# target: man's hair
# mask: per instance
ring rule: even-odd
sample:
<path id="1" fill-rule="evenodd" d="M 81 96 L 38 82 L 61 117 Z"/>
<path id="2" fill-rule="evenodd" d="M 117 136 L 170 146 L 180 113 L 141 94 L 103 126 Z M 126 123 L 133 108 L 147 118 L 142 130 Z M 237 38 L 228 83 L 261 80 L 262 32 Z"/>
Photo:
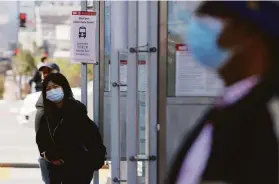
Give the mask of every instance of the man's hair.
<path id="1" fill-rule="evenodd" d="M 44 63 L 45 61 L 46 59 L 47 61 L 47 56 L 46 58 L 45 56 L 41 58 L 41 62 Z"/>

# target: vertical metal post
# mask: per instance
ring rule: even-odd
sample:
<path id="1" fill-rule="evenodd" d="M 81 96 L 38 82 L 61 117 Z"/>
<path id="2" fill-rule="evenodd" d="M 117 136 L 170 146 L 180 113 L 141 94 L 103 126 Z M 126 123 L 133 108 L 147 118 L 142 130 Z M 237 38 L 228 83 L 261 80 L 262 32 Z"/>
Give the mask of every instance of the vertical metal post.
<path id="1" fill-rule="evenodd" d="M 82 63 L 81 66 L 81 81 L 82 79 L 81 86 L 81 102 L 85 105 L 87 106 L 87 65 L 86 63 Z M 83 0 L 85 1 L 81 1 L 81 11 L 87 11 L 87 0 Z"/>
<path id="2" fill-rule="evenodd" d="M 136 156 L 138 153 L 138 138 L 137 140 L 138 131 L 137 133 L 138 127 L 138 76 L 138 62 L 137 52 L 133 53 L 129 52 L 128 56 L 127 77 L 127 86 L 128 84 L 127 90 L 128 94 L 127 95 L 127 159 Z M 138 39 L 137 41 L 138 31 L 138 1 L 129 1 L 128 4 L 128 49 L 133 48 L 137 49 Z M 127 183 L 131 183 L 136 184 L 138 183 L 137 176 L 137 162 L 135 161 L 128 160 L 127 167 Z"/>
<path id="3" fill-rule="evenodd" d="M 93 102 L 89 102 L 92 103 L 93 103 L 93 113 L 94 121 L 100 128 L 100 113 L 99 115 L 100 109 L 100 105 L 99 107 L 100 101 L 100 95 L 101 91 L 100 86 L 100 44 L 100 33 L 99 35 L 100 29 L 100 14 L 99 1 L 94 1 L 93 4 L 93 10 L 98 12 L 97 16 L 96 35 L 96 59 L 97 63 L 94 65 L 93 66 L 93 73 L 94 77 L 93 84 Z M 99 171 L 95 171 L 94 174 L 93 184 L 99 184 Z"/>
<path id="4" fill-rule="evenodd" d="M 100 66 L 97 65 L 93 66 L 94 75 L 93 90 L 93 113 L 94 121 L 98 126 L 100 125 L 99 118 L 99 86 L 99 67 Z M 100 172 L 96 171 L 94 173 L 94 184 L 99 184 L 99 173 Z"/>
<path id="5" fill-rule="evenodd" d="M 120 122 L 119 110 L 120 106 L 119 89 L 118 87 L 111 87 L 111 157 L 112 167 L 111 172 L 112 184 L 114 180 L 119 180 L 120 178 L 120 138 L 120 130 L 119 126 Z M 120 26 L 118 25 L 114 25 L 114 17 L 117 16 L 118 11 L 117 10 L 117 2 L 111 2 L 111 48 L 111 81 L 115 79 L 115 83 L 119 81 L 119 71 L 118 51 L 116 47 L 114 46 L 118 43 L 114 43 L 117 42 L 115 37 L 117 37 L 117 30 L 115 30 L 116 26 Z"/>
<path id="6" fill-rule="evenodd" d="M 18 50 L 18 44 L 17 43 L 19 42 L 19 38 L 20 26 L 19 25 L 20 21 L 18 16 L 20 15 L 20 1 L 18 1 L 20 0 L 16 1 L 16 6 L 17 10 L 15 11 L 17 11 L 16 22 L 16 29 L 17 27 L 16 37 L 15 44 L 16 42 L 16 47 Z"/>
<path id="7" fill-rule="evenodd" d="M 127 48 L 127 21 L 126 23 L 127 15 L 127 1 L 111 1 L 111 60 L 111 82 L 119 83 L 119 51 Z M 112 183 L 118 183 L 123 179 L 120 176 L 120 95 L 120 90 L 119 86 L 112 85 L 111 90 L 111 150 L 112 172 L 111 170 Z"/>
<path id="8" fill-rule="evenodd" d="M 99 95 L 98 93 L 99 99 L 99 128 L 102 136 L 104 139 L 104 98 L 105 78 L 105 26 L 104 22 L 105 16 L 105 1 L 98 1 L 99 7 L 99 38 L 98 36 L 99 40 L 99 59 L 98 63 L 99 63 L 98 67 L 99 71 Z"/>
<path id="9" fill-rule="evenodd" d="M 20 23 L 19 25 L 20 21 L 19 19 L 20 9 L 20 1 L 17 1 L 16 4 L 17 10 L 16 23 L 17 21 L 16 29 L 17 27 L 16 40 L 16 48 L 18 49 L 19 38 L 20 30 Z M 19 82 L 18 89 L 18 93 L 16 98 L 21 100 L 22 99 L 21 84 L 21 74 L 19 74 Z"/>
<path id="10" fill-rule="evenodd" d="M 152 52 L 148 54 L 147 65 L 147 78 L 146 101 L 146 115 L 147 119 L 146 124 L 146 137 L 147 141 L 146 146 L 146 154 L 150 156 L 151 155 L 157 155 L 157 101 L 158 95 L 157 97 L 158 89 L 157 91 L 158 67 L 157 52 Z M 148 31 L 148 42 L 151 47 L 157 48 L 158 42 L 158 1 L 148 1 L 147 9 L 148 17 L 147 23 Z M 157 161 L 150 161 L 147 163 L 146 172 L 147 175 L 145 183 L 156 184 L 157 182 Z"/>
<path id="11" fill-rule="evenodd" d="M 39 5 L 36 4 L 35 6 L 35 10 L 36 24 L 36 43 L 39 47 L 42 46 L 43 41 L 42 34 L 43 34 L 42 31 L 42 21 L 40 15 L 40 9 Z M 21 1 L 17 1 L 18 3 Z"/>
<path id="12" fill-rule="evenodd" d="M 158 151 L 159 155 L 158 160 L 158 183 L 164 183 L 165 181 L 165 176 L 167 172 L 166 163 L 167 158 L 166 151 L 166 110 L 167 88 L 167 53 L 168 49 L 167 44 L 167 35 L 168 37 L 167 28 L 167 17 L 168 1 L 160 1 L 159 4 L 159 23 L 158 25 L 160 26 L 159 30 L 160 34 L 159 39 L 159 53 L 158 72 L 158 89 L 159 87 L 158 94 L 158 120 L 160 127 L 158 137 Z"/>

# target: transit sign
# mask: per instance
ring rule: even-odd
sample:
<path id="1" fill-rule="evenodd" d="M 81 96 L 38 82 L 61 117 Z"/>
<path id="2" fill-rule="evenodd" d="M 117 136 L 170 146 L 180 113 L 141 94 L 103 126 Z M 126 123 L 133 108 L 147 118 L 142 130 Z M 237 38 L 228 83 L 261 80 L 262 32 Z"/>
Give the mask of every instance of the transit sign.
<path id="1" fill-rule="evenodd" d="M 72 11 L 71 22 L 71 62 L 78 63 L 90 63 L 88 64 L 96 63 L 96 23 L 97 17 L 96 19 L 97 12 L 87 11 Z"/>

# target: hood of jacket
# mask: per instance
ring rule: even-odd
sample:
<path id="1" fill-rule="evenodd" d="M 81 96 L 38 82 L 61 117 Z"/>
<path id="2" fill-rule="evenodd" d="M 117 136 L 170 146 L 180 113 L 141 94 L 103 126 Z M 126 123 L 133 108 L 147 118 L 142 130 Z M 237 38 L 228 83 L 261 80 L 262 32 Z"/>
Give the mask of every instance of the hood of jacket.
<path id="1" fill-rule="evenodd" d="M 43 109 L 44 108 L 43 99 L 43 95 L 41 94 L 35 105 L 36 108 L 39 109 Z"/>
<path id="2" fill-rule="evenodd" d="M 71 98 L 67 100 L 64 105 L 65 105 L 64 107 L 66 112 L 68 113 L 72 112 L 75 113 L 80 112 L 78 113 L 83 113 L 87 114 L 87 108 L 84 104 L 79 101 L 74 99 L 75 98 Z"/>

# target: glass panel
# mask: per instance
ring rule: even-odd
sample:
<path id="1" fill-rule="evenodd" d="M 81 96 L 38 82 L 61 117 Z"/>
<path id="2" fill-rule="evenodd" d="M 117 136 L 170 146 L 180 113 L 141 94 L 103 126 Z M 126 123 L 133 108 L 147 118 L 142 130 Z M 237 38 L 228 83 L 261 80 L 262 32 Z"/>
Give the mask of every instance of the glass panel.
<path id="1" fill-rule="evenodd" d="M 109 78 L 110 73 L 110 69 L 109 65 L 110 61 L 110 50 L 111 44 L 110 33 L 111 31 L 110 26 L 110 1 L 105 1 L 105 17 L 104 21 L 105 27 L 105 82 L 104 91 L 110 91 L 110 76 Z"/>
<path id="2" fill-rule="evenodd" d="M 105 59 L 104 63 L 105 67 L 104 76 L 104 103 L 104 142 L 107 148 L 108 159 L 110 162 L 111 158 L 111 149 L 110 145 L 111 141 L 111 123 L 110 125 L 111 119 L 111 108 L 111 96 L 109 92 L 108 93 L 110 86 L 109 82 L 110 74 L 109 62 L 110 58 L 110 32 L 111 34 L 110 27 L 110 11 L 111 5 L 110 1 L 105 1 L 104 4 L 104 41 Z"/>
<path id="3" fill-rule="evenodd" d="M 146 66 L 146 54 L 139 54 L 138 57 L 138 104 L 139 124 L 138 131 L 139 140 L 138 144 L 139 154 L 145 154 L 146 138 L 146 134 L 145 130 L 146 126 L 146 113 L 145 109 L 146 105 L 146 87 L 147 89 L 146 82 L 147 75 Z"/>
<path id="4" fill-rule="evenodd" d="M 119 105 L 120 121 L 120 132 L 119 136 L 120 142 L 120 155 L 121 159 L 120 164 L 120 177 L 122 178 L 126 178 L 127 176 L 126 170 L 127 164 L 126 152 L 127 144 L 126 134 L 127 116 L 127 87 L 125 86 L 121 86 L 120 89 L 120 101 Z M 127 52 L 119 52 L 119 71 L 120 83 L 125 84 L 127 84 L 127 58 L 128 60 Z M 126 182 L 123 182 L 123 184 L 126 184 Z"/>
<path id="5" fill-rule="evenodd" d="M 104 37 L 105 57 L 105 77 L 104 92 L 105 90 L 104 99 L 104 141 L 106 145 L 108 150 L 107 150 L 109 161 L 110 159 L 110 144 L 111 140 L 110 131 L 111 131 L 110 126 L 110 119 L 111 121 L 110 114 L 111 102 L 110 93 L 108 93 L 110 85 L 109 86 L 109 81 L 110 75 L 109 77 L 110 71 L 109 65 L 110 55 L 110 1 L 105 1 L 104 20 L 104 27 L 105 31 L 104 32 Z"/>
<path id="6" fill-rule="evenodd" d="M 146 153 L 146 146 L 147 142 L 146 135 L 146 95 L 147 81 L 146 83 L 147 76 L 147 72 L 146 61 L 147 55 L 145 54 L 139 54 L 138 57 L 138 119 L 139 117 L 138 122 L 139 122 L 138 127 L 138 154 L 143 155 L 147 154 Z M 145 172 L 145 168 L 146 162 L 141 162 L 140 160 L 137 164 L 137 172 L 139 184 L 144 184 L 146 175 Z"/>
<path id="7" fill-rule="evenodd" d="M 104 101 L 104 141 L 107 147 L 108 160 L 111 160 L 111 121 L 111 83 L 110 77 L 111 71 L 110 63 L 111 55 L 111 49 L 110 51 L 111 43 L 111 30 L 110 26 L 111 22 L 111 1 L 105 1 L 105 19 L 104 17 L 105 37 L 105 77 L 104 92 L 105 90 Z M 120 172 L 121 178 L 126 178 L 126 125 L 127 97 L 127 93 L 125 87 L 120 87 L 120 102 L 119 106 L 120 120 L 120 156 L 121 154 Z M 119 69 L 121 81 L 124 81 L 121 73 L 127 66 L 127 53 L 123 54 L 121 53 L 119 56 L 120 63 L 120 67 Z M 118 69 L 113 69 L 116 70 Z"/>
<path id="8" fill-rule="evenodd" d="M 167 88 L 168 96 L 215 96 L 219 94 L 223 89 L 223 85 L 222 81 L 217 74 L 200 65 L 192 59 L 191 49 L 189 49 L 187 45 L 184 45 L 185 41 L 187 25 L 193 13 L 201 3 L 198 1 L 169 1 L 168 4 L 168 66 L 168 81 Z M 177 74 L 181 80 L 179 84 L 177 83 L 176 78 Z M 179 86 L 180 91 L 175 91 L 176 85 L 180 85 Z M 177 60 L 180 60 L 179 65 L 178 64 Z"/>
<path id="9" fill-rule="evenodd" d="M 176 44 L 183 44 L 184 42 L 184 37 L 186 30 L 186 26 L 190 17 L 191 17 L 193 11 L 200 2 L 196 1 L 168 1 L 168 61 L 167 65 L 168 70 L 167 85 L 167 92 L 168 96 L 175 96 L 175 78 L 176 70 L 175 72 L 176 64 L 176 59 L 175 55 L 176 49 Z"/>

